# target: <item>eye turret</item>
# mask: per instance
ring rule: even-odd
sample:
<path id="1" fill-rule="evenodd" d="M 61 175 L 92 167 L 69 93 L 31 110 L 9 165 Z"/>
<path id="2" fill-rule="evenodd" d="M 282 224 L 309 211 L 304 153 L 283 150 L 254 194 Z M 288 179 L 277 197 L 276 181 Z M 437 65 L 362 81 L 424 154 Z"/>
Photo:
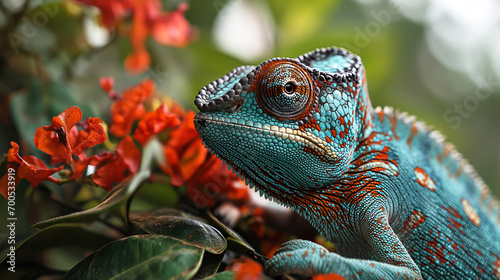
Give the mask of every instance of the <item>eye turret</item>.
<path id="1" fill-rule="evenodd" d="M 253 85 L 258 103 L 262 110 L 271 116 L 281 120 L 299 119 L 307 115 L 314 96 L 314 88 L 311 79 L 307 70 L 296 61 L 283 59 L 269 62 L 263 66 L 259 72 Z"/>

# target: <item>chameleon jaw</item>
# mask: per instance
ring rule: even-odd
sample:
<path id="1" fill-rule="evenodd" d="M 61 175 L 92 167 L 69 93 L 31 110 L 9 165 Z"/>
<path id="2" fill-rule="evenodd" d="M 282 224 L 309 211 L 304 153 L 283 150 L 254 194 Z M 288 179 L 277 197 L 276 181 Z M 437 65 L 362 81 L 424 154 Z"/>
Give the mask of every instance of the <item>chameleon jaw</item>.
<path id="1" fill-rule="evenodd" d="M 299 143 L 301 144 L 316 156 L 320 157 L 321 160 L 328 163 L 334 163 L 338 160 L 338 155 L 328 147 L 326 142 L 317 136 L 309 132 L 296 129 L 274 126 L 276 125 L 261 124 L 256 122 L 252 122 L 249 124 L 243 124 L 229 121 L 226 119 L 221 121 L 217 116 L 203 115 L 204 116 L 197 115 L 194 120 L 197 131 L 202 135 L 201 130 L 209 124 L 215 126 L 225 126 L 236 129 L 236 130 L 249 132 L 252 134 L 265 135 L 269 133 L 284 140 L 288 140 L 293 143 Z"/>
<path id="2" fill-rule="evenodd" d="M 232 171 L 232 173 L 236 175 L 242 181 L 251 189 L 252 189 L 262 197 L 264 196 L 265 198 L 285 207 L 289 207 L 284 202 L 277 198 L 277 196 L 270 194 L 262 187 L 252 178 L 248 174 L 246 170 L 242 169 L 236 165 L 230 160 L 223 157 L 218 154 L 211 148 L 208 145 L 203 139 L 202 143 L 209 153 L 215 156 L 218 160 L 222 161 L 222 164 L 227 166 L 228 171 Z"/>

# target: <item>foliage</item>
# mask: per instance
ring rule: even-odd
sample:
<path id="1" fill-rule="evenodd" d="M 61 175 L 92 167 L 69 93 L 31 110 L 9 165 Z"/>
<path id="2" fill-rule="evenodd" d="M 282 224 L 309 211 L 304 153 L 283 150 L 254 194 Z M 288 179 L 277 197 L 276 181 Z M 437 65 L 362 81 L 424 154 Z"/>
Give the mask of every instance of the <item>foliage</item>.
<path id="1" fill-rule="evenodd" d="M 1 203 L 3 220 L 16 221 L 11 234 L 13 238 L 2 240 L 2 278 L 31 279 L 43 277 L 50 279 L 156 279 L 160 278 L 191 279 L 227 279 L 235 277 L 234 270 L 242 277 L 252 270 L 236 264 L 252 262 L 260 275 L 265 258 L 238 234 L 218 220 L 210 211 L 224 204 L 230 205 L 233 213 L 251 220 L 232 226 L 247 228 L 246 234 L 252 236 L 253 229 L 258 229 L 261 238 L 268 234 L 264 226 L 264 210 L 250 204 L 248 189 L 240 179 L 205 149 L 194 128 L 193 119 L 195 114 L 158 90 L 153 79 L 145 77 L 121 90 L 115 88 L 115 79 L 105 75 L 98 80 L 100 99 L 106 105 L 92 106 L 85 102 L 78 102 L 70 89 L 75 85 L 74 69 L 64 69 L 78 62 L 61 60 L 56 51 L 80 61 L 89 52 L 105 52 L 106 47 L 123 44 L 120 38 L 128 38 L 132 51 L 123 55 L 124 69 L 134 76 L 149 70 L 151 59 L 146 44 L 147 37 L 152 36 L 157 43 L 177 47 L 185 47 L 197 38 L 197 30 L 183 17 L 189 6 L 182 2 L 175 11 L 164 12 L 160 0 L 134 1 L 82 1 L 27 3 L 11 15 L 6 30 L 9 40 L 3 42 L 3 50 L 12 53 L 14 60 L 31 59 L 44 74 L 26 72 L 11 83 L 2 80 L 3 86 L 9 89 L 11 115 L 20 133 L 17 137 L 10 137 L 10 148 L 1 161 L 0 192 L 4 198 Z M 84 32 L 78 20 L 86 20 L 86 13 L 93 11 L 92 6 L 101 12 L 97 19 L 101 27 L 115 34 L 106 45 L 97 48 L 77 42 Z M 53 32 L 57 42 L 48 49 L 30 49 L 24 31 L 31 27 Z M 68 30 L 36 23 L 43 16 L 57 18 Z M 283 233 L 264 248 L 274 248 L 289 235 Z M 105 118 L 96 117 L 93 113 L 98 106 Z M 8 61 L 13 69 L 24 62 Z M 23 22 L 23 18 L 31 19 L 32 27 Z M 271 250 L 259 251 L 271 256 Z"/>

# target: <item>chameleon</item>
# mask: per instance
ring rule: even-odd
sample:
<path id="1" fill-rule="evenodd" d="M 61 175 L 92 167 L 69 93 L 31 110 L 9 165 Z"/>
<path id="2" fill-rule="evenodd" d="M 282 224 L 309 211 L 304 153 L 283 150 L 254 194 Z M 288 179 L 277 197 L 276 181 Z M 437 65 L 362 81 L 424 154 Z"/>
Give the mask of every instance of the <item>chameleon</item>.
<path id="1" fill-rule="evenodd" d="M 320 48 L 295 58 L 272 58 L 256 66 L 240 66 L 202 88 L 194 100 L 199 111 L 194 118 L 194 125 L 206 148 L 262 196 L 290 208 L 307 219 L 324 238 L 334 243 L 335 251 L 331 252 L 317 243 L 298 239 L 285 242 L 263 266 L 267 275 L 276 276 L 287 274 L 308 276 L 335 273 L 347 279 L 500 279 L 500 217 L 499 204 L 477 172 L 452 145 L 445 141 L 442 134 L 409 114 L 386 107 L 373 107 L 369 98 L 366 73 L 360 57 L 342 48 Z"/>

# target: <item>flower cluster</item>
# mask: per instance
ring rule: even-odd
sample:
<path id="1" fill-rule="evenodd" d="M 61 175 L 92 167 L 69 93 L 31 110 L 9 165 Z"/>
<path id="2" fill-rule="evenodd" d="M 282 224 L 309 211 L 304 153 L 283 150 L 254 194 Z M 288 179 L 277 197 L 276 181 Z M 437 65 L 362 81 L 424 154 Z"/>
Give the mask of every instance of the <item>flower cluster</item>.
<path id="1" fill-rule="evenodd" d="M 62 163 L 73 168 L 75 161 L 74 156 L 78 158 L 85 158 L 85 149 L 89 148 L 102 143 L 106 140 L 105 130 L 101 120 L 98 118 L 91 118 L 81 121 L 82 117 L 82 113 L 79 108 L 72 106 L 52 119 L 51 125 L 41 127 L 36 130 L 34 140 L 35 146 L 51 156 L 52 163 L 57 164 Z M 11 142 L 12 147 L 8 153 L 8 164 L 17 170 L 16 175 L 19 179 L 23 178 L 29 181 L 32 187 L 35 187 L 45 180 L 58 183 L 61 181 L 51 176 L 55 173 L 62 170 L 65 167 L 62 165 L 56 168 L 48 168 L 42 160 L 30 155 L 23 157 L 19 156 L 19 146 L 16 142 Z M 2 177 L 2 186 L 7 186 L 4 182 L 7 178 L 7 174 Z M 7 198 L 5 190 L 0 188 L 0 192 Z M 82 165 L 79 161 L 76 165 Z"/>
<path id="2" fill-rule="evenodd" d="M 253 261 L 246 257 L 239 258 L 241 259 L 236 259 L 229 269 L 235 271 L 235 280 L 254 280 L 265 279 L 263 276 L 263 270 L 261 266 L 257 263 Z M 321 274 L 313 276 L 310 280 L 345 280 L 345 278 L 335 273 L 329 274 Z"/>
<path id="3" fill-rule="evenodd" d="M 205 149 L 194 127 L 194 111 L 185 112 L 183 108 L 172 100 L 163 100 L 153 95 L 155 88 L 153 81 L 147 79 L 121 93 L 115 92 L 113 78 L 103 77 L 100 81 L 101 87 L 113 101 L 110 110 L 109 134 L 112 138 L 108 139 L 105 127 L 108 126 L 100 119 L 92 116 L 81 122 L 82 113 L 78 107 L 70 107 L 52 119 L 51 125 L 37 128 L 34 139 L 35 146 L 50 156 L 52 165 L 61 165 L 55 168 L 48 168 L 41 159 L 31 156 L 20 157 L 18 144 L 13 142 L 8 154 L 8 162 L 18 170 L 16 173 L 19 178 L 26 178 L 33 188 L 45 180 L 60 184 L 72 180 L 78 180 L 88 175 L 86 171 L 89 166 L 96 167 L 91 179 L 95 184 L 109 191 L 117 184 L 125 182 L 139 170 L 142 156 L 142 150 L 155 136 L 162 145 L 160 152 L 164 154 L 166 161 L 159 166 L 171 179 L 172 186 L 187 186 L 187 194 L 194 203 L 203 207 L 212 207 L 218 200 L 227 199 L 245 201 L 249 199 L 248 190 L 242 182 Z M 57 179 L 51 175 L 66 168 L 64 174 L 69 178 Z M 98 146 L 97 152 L 89 149 L 107 141 L 108 145 Z M 7 190 L 0 190 L 5 197 Z M 103 147 L 116 147 L 113 149 L 107 149 Z M 1 179 L 7 180 L 7 175 Z"/>
<path id="4" fill-rule="evenodd" d="M 197 37 L 197 32 L 183 16 L 189 7 L 187 3 L 180 3 L 176 11 L 168 12 L 162 12 L 162 4 L 161 0 L 74 0 L 74 1 L 97 7 L 101 13 L 101 22 L 104 27 L 111 29 L 123 30 L 129 38 L 134 52 L 125 58 L 125 68 L 132 73 L 140 73 L 145 71 L 149 67 L 151 59 L 149 54 L 145 47 L 146 39 L 150 35 L 160 44 L 177 47 L 185 47 Z M 131 24 L 127 25 L 125 20 L 131 16 Z"/>

